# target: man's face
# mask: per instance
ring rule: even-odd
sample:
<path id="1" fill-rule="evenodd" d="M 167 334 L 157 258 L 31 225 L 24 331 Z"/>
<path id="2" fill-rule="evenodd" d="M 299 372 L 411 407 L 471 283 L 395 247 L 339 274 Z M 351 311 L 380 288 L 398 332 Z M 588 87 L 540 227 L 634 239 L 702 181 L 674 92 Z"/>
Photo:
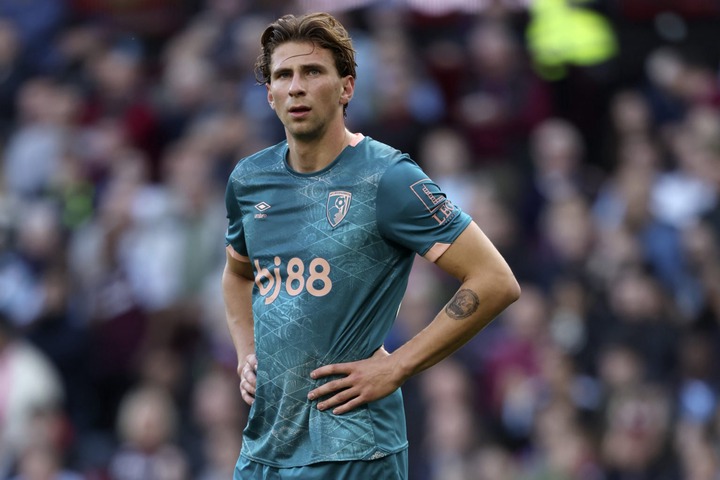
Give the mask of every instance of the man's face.
<path id="1" fill-rule="evenodd" d="M 321 137 L 327 130 L 328 126 L 334 122 L 343 122 L 343 105 L 347 104 L 352 96 L 355 80 L 350 76 L 340 77 L 330 50 L 318 47 L 309 42 L 287 42 L 278 46 L 272 54 L 270 83 L 267 85 L 268 101 L 285 127 L 288 135 L 303 140 L 313 140 Z"/>

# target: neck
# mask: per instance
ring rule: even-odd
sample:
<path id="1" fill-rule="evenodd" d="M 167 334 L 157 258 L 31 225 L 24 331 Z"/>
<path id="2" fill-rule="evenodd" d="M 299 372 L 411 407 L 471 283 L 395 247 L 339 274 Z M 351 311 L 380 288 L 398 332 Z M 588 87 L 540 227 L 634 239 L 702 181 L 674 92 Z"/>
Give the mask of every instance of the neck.
<path id="1" fill-rule="evenodd" d="M 287 135 L 289 149 L 288 162 L 291 168 L 298 172 L 305 173 L 309 173 L 321 170 L 335 160 L 340 153 L 350 144 L 353 136 L 345 127 L 344 123 L 337 131 L 329 132 L 321 138 L 305 139 Z"/>

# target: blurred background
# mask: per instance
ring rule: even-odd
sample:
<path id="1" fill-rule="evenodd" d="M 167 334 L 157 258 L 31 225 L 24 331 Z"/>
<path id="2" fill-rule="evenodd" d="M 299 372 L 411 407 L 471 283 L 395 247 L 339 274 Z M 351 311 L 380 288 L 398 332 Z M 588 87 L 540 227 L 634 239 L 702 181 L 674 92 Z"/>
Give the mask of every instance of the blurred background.
<path id="1" fill-rule="evenodd" d="M 231 478 L 247 411 L 239 397 L 235 355 L 225 325 L 219 281 L 224 260 L 224 189 L 230 171 L 241 157 L 282 140 L 284 134 L 252 72 L 263 28 L 281 14 L 323 10 L 334 12 L 352 32 L 359 65 L 356 93 L 348 111 L 349 127 L 408 152 L 461 208 L 470 213 L 508 260 L 523 288 L 523 297 L 457 354 L 405 384 L 412 480 L 720 480 L 719 350 L 720 342 L 720 3 L 714 0 L 254 0 L 0 0 L 0 478 L 87 480 L 211 480 Z M 458 286 L 427 262 L 418 259 L 388 349 L 395 348 L 428 323 Z"/>

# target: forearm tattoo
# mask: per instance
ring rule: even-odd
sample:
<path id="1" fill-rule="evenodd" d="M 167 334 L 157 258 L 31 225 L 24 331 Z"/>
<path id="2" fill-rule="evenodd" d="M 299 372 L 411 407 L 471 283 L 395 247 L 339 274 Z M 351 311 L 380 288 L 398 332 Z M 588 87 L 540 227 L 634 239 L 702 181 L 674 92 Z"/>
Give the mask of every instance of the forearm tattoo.
<path id="1" fill-rule="evenodd" d="M 452 318 L 458 320 L 466 318 L 474 313 L 477 309 L 479 305 L 479 298 L 474 292 L 468 289 L 460 289 L 445 307 L 445 312 Z"/>

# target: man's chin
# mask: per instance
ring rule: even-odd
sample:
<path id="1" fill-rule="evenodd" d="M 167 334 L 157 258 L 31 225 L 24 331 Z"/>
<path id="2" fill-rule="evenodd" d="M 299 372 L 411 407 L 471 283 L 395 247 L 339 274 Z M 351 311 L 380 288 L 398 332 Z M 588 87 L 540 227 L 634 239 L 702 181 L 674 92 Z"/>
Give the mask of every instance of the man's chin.
<path id="1" fill-rule="evenodd" d="M 315 140 L 321 137 L 321 133 L 319 129 L 307 128 L 297 128 L 297 125 L 291 128 L 287 128 L 287 132 L 296 140 L 306 142 Z"/>

